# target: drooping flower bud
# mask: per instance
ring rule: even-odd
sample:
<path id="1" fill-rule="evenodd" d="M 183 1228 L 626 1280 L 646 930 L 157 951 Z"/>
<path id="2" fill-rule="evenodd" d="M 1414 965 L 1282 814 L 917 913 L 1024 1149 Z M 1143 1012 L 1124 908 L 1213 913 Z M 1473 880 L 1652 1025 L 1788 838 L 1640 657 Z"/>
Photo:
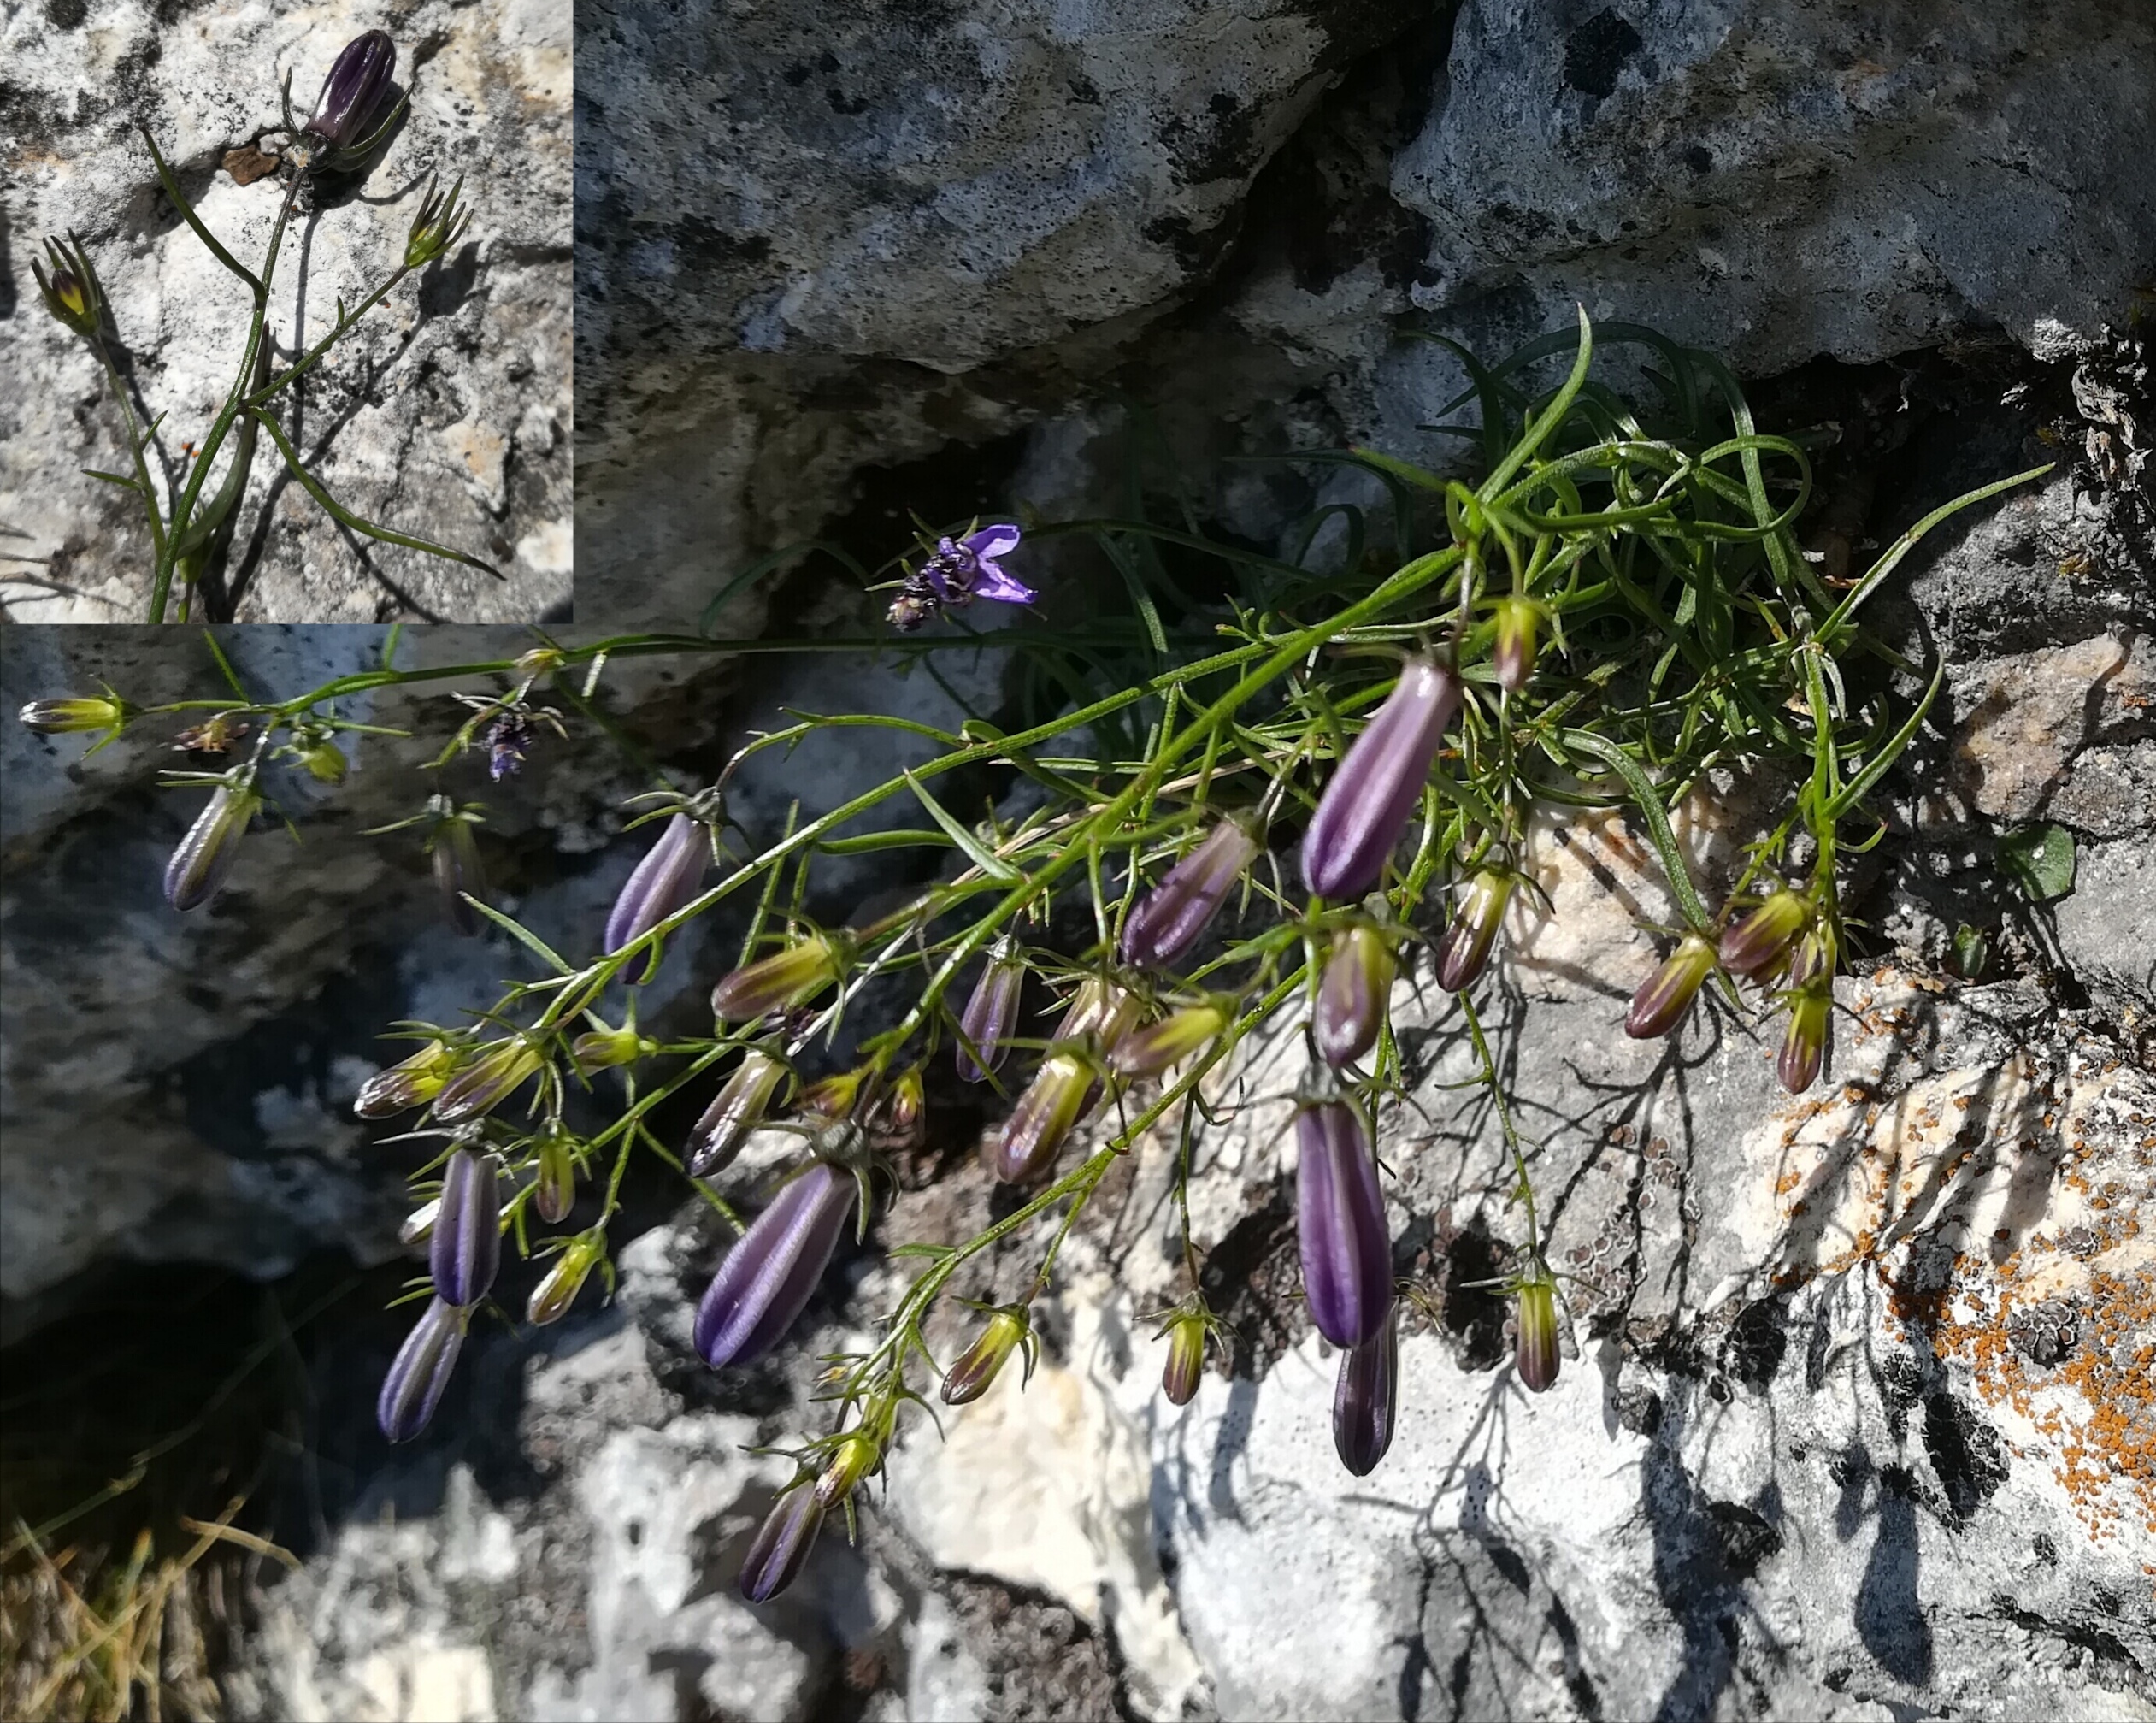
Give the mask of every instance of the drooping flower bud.
<path id="1" fill-rule="evenodd" d="M 430 1242 L 430 1270 L 438 1297 L 451 1306 L 464 1309 L 479 1302 L 489 1291 L 498 1271 L 500 1250 L 500 1212 L 497 1165 L 493 1157 L 460 1148 L 452 1153 L 445 1169 L 440 1207 Z"/>
<path id="2" fill-rule="evenodd" d="M 172 909 L 185 912 L 208 903 L 222 885 L 237 858 L 242 838 L 262 800 L 252 786 L 251 775 L 220 783 L 172 855 L 164 875 L 164 893 Z"/>
<path id="3" fill-rule="evenodd" d="M 1391 946 L 1375 928 L 1360 923 L 1340 929 L 1333 938 L 1312 1011 L 1311 1032 L 1320 1058 L 1336 1071 L 1362 1056 L 1376 1042 L 1387 1006 L 1397 963 Z"/>
<path id="4" fill-rule="evenodd" d="M 519 1036 L 490 1045 L 473 1064 L 450 1079 L 435 1099 L 430 1116 L 439 1124 L 454 1125 L 482 1117 L 504 1102 L 540 1069 L 544 1061 L 539 1049 L 525 1038 Z"/>
<path id="5" fill-rule="evenodd" d="M 825 1077 L 809 1085 L 798 1099 L 801 1108 L 823 1119 L 834 1121 L 851 1118 L 863 1084 L 872 1072 L 865 1066 Z"/>
<path id="6" fill-rule="evenodd" d="M 1560 1369 L 1559 1331 L 1554 1281 L 1547 1269 L 1538 1263 L 1517 1289 L 1516 1324 L 1516 1372 L 1522 1384 L 1535 1393 L 1544 1392 L 1555 1384 Z"/>
<path id="7" fill-rule="evenodd" d="M 1830 929 L 1822 923 L 1808 928 L 1792 947 L 1790 959 L 1783 978 L 1783 986 L 1793 990 L 1806 988 L 1830 976 L 1834 965 L 1835 943 Z"/>
<path id="8" fill-rule="evenodd" d="M 1477 871 L 1468 882 L 1454 917 L 1439 946 L 1436 978 L 1442 989 L 1457 994 L 1472 986 L 1484 971 L 1515 882 L 1510 874 L 1487 869 Z"/>
<path id="9" fill-rule="evenodd" d="M 1028 1376 L 1031 1361 L 1031 1330 L 1026 1308 L 1022 1305 L 1002 1306 L 992 1313 L 979 1335 L 954 1363 L 944 1378 L 940 1392 L 945 1403 L 955 1406 L 972 1403 L 986 1393 L 1012 1353 L 1023 1346 L 1028 1348 Z"/>
<path id="10" fill-rule="evenodd" d="M 467 1313 L 436 1297 L 430 1303 L 399 1349 L 381 1385 L 377 1401 L 378 1425 L 384 1437 L 392 1443 L 408 1441 L 421 1433 L 433 1416 L 453 1371 L 465 1333 Z"/>
<path id="11" fill-rule="evenodd" d="M 1111 1053 L 1136 1022 L 1140 1002 L 1118 983 L 1100 976 L 1088 976 L 1074 994 L 1053 1040 L 1056 1044 L 1081 1043 L 1090 1037 L 1101 1053 Z"/>
<path id="12" fill-rule="evenodd" d="M 1376 1335 L 1393 1304 L 1393 1289 L 1390 1242 L 1375 1160 L 1361 1113 L 1330 1082 L 1313 1086 L 1311 1098 L 1299 1101 L 1296 1123 L 1300 1159 L 1297 1176 L 1299 1242 L 1306 1300 L 1317 1328 L 1337 1347 L 1356 1347 Z"/>
<path id="13" fill-rule="evenodd" d="M 1337 1453 L 1350 1472 L 1358 1477 L 1367 1476 L 1384 1457 L 1393 1438 L 1396 1413 L 1399 1313 L 1396 1301 L 1376 1336 L 1358 1346 L 1340 1352 L 1332 1421 Z"/>
<path id="14" fill-rule="evenodd" d="M 317 736 L 296 745 L 294 757 L 297 764 L 315 782 L 333 786 L 343 782 L 348 772 L 349 762 L 340 748 L 326 736 Z"/>
<path id="15" fill-rule="evenodd" d="M 1025 970 L 1016 940 L 1006 935 L 998 940 L 959 1018 L 963 1037 L 957 1050 L 957 1066 L 961 1078 L 977 1083 L 1001 1064 L 1008 1050 L 1004 1043 L 1020 1001 Z"/>
<path id="16" fill-rule="evenodd" d="M 42 735 L 115 729 L 125 723 L 131 711 L 125 703 L 111 697 L 78 697 L 28 702 L 20 709 L 20 721 L 27 728 Z"/>
<path id="17" fill-rule="evenodd" d="M 764 1603 L 785 1590 L 797 1578 L 816 1543 L 827 1512 L 812 1488 L 797 1487 L 781 1497 L 760 1525 L 743 1565 L 739 1582 L 741 1595 L 751 1603 Z"/>
<path id="18" fill-rule="evenodd" d="M 1327 786 L 1304 840 L 1302 852 L 1305 878 L 1311 891 L 1335 900 L 1356 898 L 1375 884 L 1421 799 L 1442 734 L 1459 705 L 1459 685 L 1454 671 L 1429 657 L 1409 660 L 1394 690 L 1351 746 Z"/>
<path id="19" fill-rule="evenodd" d="M 1624 1022 L 1625 1034 L 1635 1039 L 1656 1038 L 1671 1032 L 1682 1020 L 1705 981 L 1713 970 L 1716 949 L 1705 937 L 1690 933 L 1636 991 Z"/>
<path id="20" fill-rule="evenodd" d="M 628 1065 L 645 1054 L 651 1044 L 632 1028 L 626 1026 L 588 1032 L 576 1037 L 571 1047 L 571 1060 L 585 1073 Z"/>
<path id="21" fill-rule="evenodd" d="M 453 930 L 462 936 L 474 937 L 483 930 L 485 919 L 467 899 L 492 902 L 475 837 L 477 807 L 460 811 L 448 796 L 437 795 L 429 799 L 427 811 L 431 823 L 427 841 L 433 877 L 445 918 Z"/>
<path id="22" fill-rule="evenodd" d="M 842 937 L 827 933 L 804 940 L 728 974 L 716 985 L 710 1000 L 715 1015 L 721 1022 L 749 1021 L 807 1000 L 836 980 L 850 957 Z"/>
<path id="23" fill-rule="evenodd" d="M 1532 601 L 1511 596 L 1499 602 L 1495 614 L 1496 627 L 1491 659 L 1499 684 L 1509 692 L 1517 693 L 1525 684 L 1532 672 L 1536 655 L 1540 610 Z"/>
<path id="24" fill-rule="evenodd" d="M 404 1059 L 375 1073 L 359 1088 L 353 1109 L 358 1118 L 374 1120 L 390 1118 L 433 1100 L 440 1091 L 456 1062 L 456 1053 L 448 1043 L 439 1039 L 429 1041 Z"/>
<path id="25" fill-rule="evenodd" d="M 997 1179 L 1011 1183 L 1029 1183 L 1047 1169 L 1085 1112 L 1096 1082 L 1085 1059 L 1073 1053 L 1051 1053 L 1040 1066 L 1006 1120 L 992 1156 L 991 1167 Z"/>
<path id="26" fill-rule="evenodd" d="M 767 1054 L 751 1050 L 745 1055 L 692 1130 L 685 1149 L 684 1162 L 692 1177 L 710 1177 L 731 1163 L 751 1131 L 761 1122 L 787 1068 Z"/>
<path id="27" fill-rule="evenodd" d="M 1777 1077 L 1786 1091 L 1799 1095 L 1811 1087 L 1819 1076 L 1823 1062 L 1831 1018 L 1831 994 L 1823 980 L 1817 980 L 1791 999 L 1785 1035 L 1776 1061 Z"/>
<path id="28" fill-rule="evenodd" d="M 1126 962 L 1144 968 L 1160 968 L 1173 963 L 1199 940 L 1259 851 L 1258 841 L 1240 820 L 1224 819 L 1171 869 L 1165 877 L 1133 907 L 1122 929 L 1119 951 Z"/>
<path id="29" fill-rule="evenodd" d="M 1810 911 L 1804 898 L 1786 889 L 1776 891 L 1761 905 L 1723 933 L 1718 951 L 1723 965 L 1736 973 L 1755 977 L 1774 968 L 1782 959 L 1808 921 Z"/>
<path id="30" fill-rule="evenodd" d="M 566 1130 L 550 1130 L 540 1142 L 532 1199 L 533 1208 L 544 1222 L 554 1225 L 565 1218 L 574 1207 L 576 1186 L 575 1140 Z"/>
<path id="31" fill-rule="evenodd" d="M 1223 1006 L 1211 1001 L 1176 1011 L 1161 1021 L 1133 1032 L 1119 1042 L 1109 1057 L 1110 1068 L 1123 1077 L 1154 1077 L 1209 1047 L 1229 1024 L 1231 1015 Z"/>
<path id="32" fill-rule="evenodd" d="M 570 1241 L 529 1295 L 526 1311 L 527 1319 L 534 1325 L 547 1325 L 561 1319 L 573 1305 L 593 1268 L 604 1256 L 605 1245 L 603 1234 L 595 1229 Z"/>
<path id="33" fill-rule="evenodd" d="M 610 956 L 678 911 L 697 896 L 709 863 L 711 844 L 705 826 L 686 813 L 677 812 L 670 817 L 656 842 L 639 861 L 615 901 L 605 928 L 604 949 Z"/>
<path id="34" fill-rule="evenodd" d="M 1202 1380 L 1208 1325 L 1204 1307 L 1193 1304 L 1183 1306 L 1170 1314 L 1161 1331 L 1169 1341 L 1169 1352 L 1163 1374 L 1163 1392 L 1172 1405 L 1187 1406 L 1196 1394 Z"/>
<path id="35" fill-rule="evenodd" d="M 857 1199 L 853 1176 L 828 1162 L 819 1161 L 782 1189 L 728 1254 L 698 1307 L 694 1326 L 694 1344 L 705 1362 L 715 1368 L 754 1361 L 775 1346 L 798 1317 L 818 1283 Z"/>
<path id="36" fill-rule="evenodd" d="M 440 1200 L 438 1196 L 429 1200 L 409 1213 L 399 1227 L 399 1243 L 408 1248 L 415 1248 L 429 1242 L 439 1215 Z"/>
<path id="37" fill-rule="evenodd" d="M 95 339 L 100 333 L 103 304 L 95 274 L 80 241 L 71 237 L 73 247 L 49 237 L 45 239 L 46 262 L 52 272 L 49 278 L 43 265 L 33 257 L 31 266 L 48 312 L 75 333 Z"/>
<path id="38" fill-rule="evenodd" d="M 315 113 L 303 129 L 338 148 L 348 148 L 363 136 L 392 80 L 397 53 L 392 38 L 383 31 L 371 30 L 353 39 L 339 52 L 325 81 Z"/>
<path id="39" fill-rule="evenodd" d="M 926 1111 L 925 1084 L 922 1068 L 916 1065 L 899 1073 L 881 1106 L 880 1127 L 892 1146 L 915 1147 L 925 1136 Z"/>
<path id="40" fill-rule="evenodd" d="M 857 1430 L 848 1433 L 830 1449 L 825 1466 L 812 1486 L 817 1501 L 827 1511 L 839 1505 L 881 1462 L 881 1450 L 875 1441 Z"/>

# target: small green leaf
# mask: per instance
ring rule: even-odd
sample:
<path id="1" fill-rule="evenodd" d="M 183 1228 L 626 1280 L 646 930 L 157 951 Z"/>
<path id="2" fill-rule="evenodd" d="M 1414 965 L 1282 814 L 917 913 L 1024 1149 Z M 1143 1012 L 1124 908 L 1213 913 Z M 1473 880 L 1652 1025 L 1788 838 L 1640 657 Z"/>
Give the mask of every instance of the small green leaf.
<path id="1" fill-rule="evenodd" d="M 2071 831 L 2060 825 L 2040 823 L 2012 829 L 2000 839 L 2000 856 L 2006 868 L 2036 901 L 2047 901 L 2067 896 L 2074 888 L 2076 849 Z"/>
<path id="2" fill-rule="evenodd" d="M 1983 930 L 1965 923 L 1958 927 L 1953 937 L 1953 953 L 1956 970 L 1964 978 L 1972 981 L 1981 980 L 1988 968 L 1990 957 L 1989 935 Z"/>
<path id="3" fill-rule="evenodd" d="M 1016 884 L 1024 876 L 981 843 L 977 835 L 942 806 L 909 770 L 901 774 L 932 818 L 987 877 L 1004 884 Z"/>

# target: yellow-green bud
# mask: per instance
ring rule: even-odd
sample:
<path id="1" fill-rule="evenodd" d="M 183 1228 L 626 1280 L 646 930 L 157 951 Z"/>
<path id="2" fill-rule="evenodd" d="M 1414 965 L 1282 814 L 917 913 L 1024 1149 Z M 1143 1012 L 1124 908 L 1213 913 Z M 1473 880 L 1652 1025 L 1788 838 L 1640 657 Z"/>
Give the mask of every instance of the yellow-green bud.
<path id="1" fill-rule="evenodd" d="M 545 1325 L 559 1319 L 571 1307 L 595 1265 L 604 1256 L 604 1236 L 596 1229 L 574 1237 L 558 1254 L 553 1266 L 533 1289 L 527 1304 L 527 1319 L 536 1325 Z"/>

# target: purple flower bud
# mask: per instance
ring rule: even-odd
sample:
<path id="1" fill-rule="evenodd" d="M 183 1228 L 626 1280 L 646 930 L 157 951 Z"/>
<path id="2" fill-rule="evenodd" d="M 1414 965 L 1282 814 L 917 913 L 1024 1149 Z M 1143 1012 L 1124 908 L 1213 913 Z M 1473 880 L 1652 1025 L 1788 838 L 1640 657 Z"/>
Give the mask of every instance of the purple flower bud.
<path id="1" fill-rule="evenodd" d="M 856 1103 L 870 1073 L 868 1067 L 857 1067 L 845 1071 L 829 1075 L 810 1085 L 798 1100 L 802 1109 L 828 1121 L 839 1121 L 852 1117 Z"/>
<path id="2" fill-rule="evenodd" d="M 940 1391 L 945 1402 L 952 1406 L 969 1404 L 979 1399 L 987 1390 L 1012 1353 L 1025 1345 L 1030 1348 L 1031 1335 L 1028 1315 L 1024 1306 L 1006 1306 L 996 1309 L 971 1345 L 958 1357 L 945 1377 Z M 1028 1348 L 1028 1376 L 1031 1354 Z"/>
<path id="3" fill-rule="evenodd" d="M 355 1112 L 358 1118 L 376 1120 L 390 1118 L 433 1100 L 441 1091 L 457 1057 L 446 1042 L 434 1039 L 398 1063 L 375 1073 L 362 1084 L 355 1100 Z"/>
<path id="4" fill-rule="evenodd" d="M 1375 928 L 1358 923 L 1334 934 L 1322 975 L 1311 1018 L 1312 1035 L 1320 1057 L 1333 1069 L 1343 1068 L 1368 1051 L 1376 1041 L 1387 1007 L 1397 963 L 1391 947 Z"/>
<path id="5" fill-rule="evenodd" d="M 1834 942 L 1830 930 L 1823 924 L 1811 927 L 1794 943 L 1782 984 L 1791 990 L 1804 989 L 1830 975 L 1834 965 Z"/>
<path id="6" fill-rule="evenodd" d="M 961 1015 L 960 1024 L 964 1038 L 957 1050 L 957 1072 L 964 1081 L 979 1082 L 1001 1064 L 1006 1053 L 1005 1039 L 1015 1018 L 1022 993 L 1025 970 L 1016 941 L 1006 935 L 998 940 Z M 980 1063 L 967 1049 L 966 1041 L 980 1054 Z"/>
<path id="7" fill-rule="evenodd" d="M 540 1069 L 544 1060 L 537 1048 L 521 1036 L 491 1044 L 475 1062 L 451 1079 L 436 1097 L 430 1116 L 439 1124 L 453 1126 L 483 1116 L 502 1104 Z"/>
<path id="8" fill-rule="evenodd" d="M 1554 1281 L 1539 1264 L 1533 1273 L 1517 1288 L 1516 1335 L 1516 1371 L 1521 1384 L 1535 1393 L 1544 1392 L 1555 1384 L 1560 1369 L 1559 1334 Z"/>
<path id="9" fill-rule="evenodd" d="M 1124 961 L 1144 968 L 1160 968 L 1172 963 L 1197 941 L 1259 851 L 1258 841 L 1240 822 L 1227 818 L 1216 826 L 1132 909 L 1122 930 L 1120 949 Z"/>
<path id="10" fill-rule="evenodd" d="M 777 953 L 728 973 L 716 985 L 710 1000 L 715 1016 L 722 1021 L 750 1021 L 809 1000 L 836 979 L 851 956 L 845 941 L 836 935 L 822 935 L 801 941 Z"/>
<path id="11" fill-rule="evenodd" d="M 1154 1077 L 1209 1047 L 1227 1027 L 1231 1019 L 1229 1012 L 1219 1004 L 1210 1002 L 1179 1010 L 1161 1021 L 1132 1033 L 1117 1045 L 1107 1060 L 1111 1069 L 1122 1077 Z"/>
<path id="12" fill-rule="evenodd" d="M 1306 1300 L 1317 1327 L 1336 1347 L 1361 1345 L 1379 1331 L 1392 1305 L 1393 1294 L 1391 1250 L 1376 1165 L 1360 1113 L 1353 1103 L 1341 1097 L 1303 1101 L 1296 1116 L 1300 1161 L 1297 1179 L 1299 1238 Z"/>
<path id="13" fill-rule="evenodd" d="M 452 1372 L 465 1334 L 466 1312 L 438 1298 L 433 1299 L 401 1347 L 383 1382 L 377 1401 L 378 1425 L 390 1443 L 401 1443 L 416 1437 L 433 1418 Z"/>
<path id="14" fill-rule="evenodd" d="M 1808 920 L 1810 912 L 1805 899 L 1786 889 L 1774 892 L 1762 905 L 1723 933 L 1718 951 L 1723 966 L 1737 973 L 1756 977 L 1770 971 L 1780 962 Z"/>
<path id="15" fill-rule="evenodd" d="M 611 955 L 680 909 L 697 895 L 709 864 L 711 846 L 704 827 L 687 814 L 677 812 L 670 818 L 660 836 L 639 863 L 616 898 L 604 930 L 604 951 Z"/>
<path id="16" fill-rule="evenodd" d="M 797 1578 L 819 1534 L 826 1510 L 811 1488 L 796 1488 L 780 1499 L 760 1526 L 744 1563 L 739 1584 L 743 1597 L 752 1603 L 764 1603 L 786 1589 Z"/>
<path id="17" fill-rule="evenodd" d="M 173 910 L 185 912 L 208 903 L 221 886 L 236 860 L 241 839 L 262 800 L 248 778 L 221 783 L 172 854 L 164 876 L 164 894 Z"/>
<path id="18" fill-rule="evenodd" d="M 685 1151 L 685 1165 L 692 1177 L 710 1177 L 732 1162 L 751 1131 L 763 1120 L 775 1091 L 786 1073 L 786 1066 L 763 1053 L 750 1050 L 692 1128 Z"/>
<path id="19" fill-rule="evenodd" d="M 1441 988 L 1457 994 L 1474 984 L 1485 968 L 1514 884 L 1512 876 L 1487 869 L 1477 871 L 1468 882 L 1454 917 L 1438 947 L 1437 979 Z"/>
<path id="20" fill-rule="evenodd" d="M 1788 1018 L 1776 1065 L 1777 1076 L 1785 1090 L 1792 1094 L 1801 1094 L 1817 1080 L 1823 1067 L 1831 1018 L 1831 995 L 1823 982 L 1817 982 L 1791 999 Z"/>
<path id="21" fill-rule="evenodd" d="M 559 1319 L 570 1309 L 592 1269 L 604 1254 L 604 1236 L 596 1230 L 574 1237 L 557 1256 L 552 1266 L 534 1288 L 527 1301 L 526 1319 L 534 1325 L 547 1325 Z"/>
<path id="22" fill-rule="evenodd" d="M 1052 1040 L 1057 1044 L 1084 1042 L 1090 1036 L 1102 1053 L 1111 1053 L 1134 1025 L 1140 1009 L 1139 1001 L 1121 986 L 1099 976 L 1088 977 L 1073 994 L 1064 1017 Z"/>
<path id="23" fill-rule="evenodd" d="M 540 1144 L 532 1199 L 533 1207 L 543 1221 L 552 1225 L 563 1220 L 573 1208 L 575 1196 L 577 1168 L 574 1139 L 566 1130 L 551 1130 Z"/>
<path id="24" fill-rule="evenodd" d="M 828 1162 L 818 1161 L 781 1190 L 728 1254 L 698 1307 L 694 1326 L 694 1344 L 705 1362 L 714 1367 L 751 1362 L 770 1350 L 792 1325 L 813 1293 L 857 1199 L 853 1175 Z"/>
<path id="25" fill-rule="evenodd" d="M 1398 1366 L 1398 1307 L 1395 1302 L 1375 1337 L 1340 1353 L 1333 1417 L 1336 1450 L 1349 1472 L 1358 1477 L 1368 1476 L 1388 1451 L 1395 1425 Z"/>
<path id="26" fill-rule="evenodd" d="M 338 148 L 349 147 L 363 135 L 392 81 L 397 53 L 392 38 L 384 32 L 373 29 L 355 38 L 340 51 L 326 80 L 315 114 L 303 129 Z"/>
<path id="27" fill-rule="evenodd" d="M 1496 628 L 1492 655 L 1493 666 L 1500 686 L 1511 693 L 1517 693 L 1525 684 L 1533 670 L 1536 652 L 1536 637 L 1540 617 L 1539 609 L 1532 601 L 1513 597 L 1500 601 L 1496 609 Z"/>
<path id="28" fill-rule="evenodd" d="M 460 1148 L 451 1154 L 445 1171 L 440 1207 L 431 1239 L 430 1269 L 437 1295 L 445 1303 L 462 1309 L 477 1304 L 489 1291 L 498 1271 L 500 1251 L 500 1212 L 497 1167 L 493 1157 Z"/>
<path id="29" fill-rule="evenodd" d="M 1624 1024 L 1625 1034 L 1635 1039 L 1655 1038 L 1668 1034 L 1682 1022 L 1706 977 L 1711 973 L 1715 959 L 1715 947 L 1705 938 L 1694 933 L 1685 936 L 1675 950 L 1635 993 Z"/>
<path id="30" fill-rule="evenodd" d="M 1304 874 L 1311 890 L 1336 900 L 1355 898 L 1375 885 L 1420 800 L 1444 730 L 1459 704 L 1459 683 L 1452 670 L 1426 656 L 1408 661 L 1393 691 L 1354 741 L 1329 780 L 1302 844 Z"/>
<path id="31" fill-rule="evenodd" d="M 998 1179 L 1009 1183 L 1028 1183 L 1046 1171 L 1084 1113 L 1097 1084 L 1088 1065 L 1075 1053 L 1052 1053 L 1040 1067 L 1008 1117 L 991 1158 L 991 1170 Z"/>
<path id="32" fill-rule="evenodd" d="M 1170 1316 L 1163 1331 L 1169 1342 L 1169 1354 L 1163 1373 L 1163 1391 L 1172 1405 L 1187 1406 L 1196 1394 L 1202 1380 L 1207 1331 L 1206 1315 L 1201 1307 L 1184 1307 Z"/>
<path id="33" fill-rule="evenodd" d="M 452 814 L 439 819 L 430 841 L 432 870 L 446 918 L 452 929 L 462 937 L 477 936 L 486 926 L 485 918 L 466 900 L 466 894 L 482 902 L 491 901 L 471 819 Z"/>

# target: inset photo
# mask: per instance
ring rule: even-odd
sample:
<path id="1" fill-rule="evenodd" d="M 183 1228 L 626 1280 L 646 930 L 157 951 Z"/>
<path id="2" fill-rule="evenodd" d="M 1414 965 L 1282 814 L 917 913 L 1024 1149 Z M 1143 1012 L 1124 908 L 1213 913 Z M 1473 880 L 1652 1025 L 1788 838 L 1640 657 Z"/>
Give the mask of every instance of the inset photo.
<path id="1" fill-rule="evenodd" d="M 496 0 L 417 5 L 41 0 L 0 16 L 0 619 L 20 623 L 525 622 L 568 617 L 572 599 L 571 9 L 569 0 Z"/>

